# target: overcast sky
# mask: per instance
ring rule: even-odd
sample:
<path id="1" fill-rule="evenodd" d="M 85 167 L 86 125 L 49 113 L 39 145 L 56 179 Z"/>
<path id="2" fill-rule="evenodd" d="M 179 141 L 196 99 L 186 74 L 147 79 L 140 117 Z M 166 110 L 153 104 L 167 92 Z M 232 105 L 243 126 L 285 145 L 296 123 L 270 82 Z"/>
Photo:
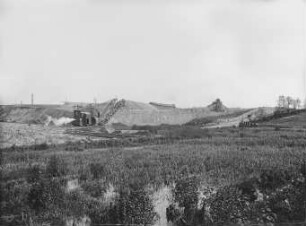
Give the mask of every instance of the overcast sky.
<path id="1" fill-rule="evenodd" d="M 0 95 L 2 103 L 29 103 L 31 93 L 35 93 L 35 103 L 59 103 L 66 100 L 73 101 L 93 101 L 94 96 L 100 103 L 114 97 L 146 102 L 153 101 L 174 103 L 182 107 L 203 106 L 220 97 L 226 106 L 234 107 L 275 106 L 278 95 L 283 94 L 304 99 L 304 92 L 303 68 L 304 64 L 303 49 L 303 30 L 305 15 L 305 1 L 299 0 L 150 0 L 0 0 Z"/>

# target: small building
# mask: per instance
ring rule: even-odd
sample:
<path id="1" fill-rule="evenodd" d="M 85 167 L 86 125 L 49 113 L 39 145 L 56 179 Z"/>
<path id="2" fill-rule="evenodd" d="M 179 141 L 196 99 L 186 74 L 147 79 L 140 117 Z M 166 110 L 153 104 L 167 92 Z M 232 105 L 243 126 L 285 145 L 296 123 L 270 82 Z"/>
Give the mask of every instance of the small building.
<path id="1" fill-rule="evenodd" d="M 175 104 L 168 104 L 153 102 L 149 102 L 149 104 L 155 106 L 155 107 L 164 108 L 172 108 L 172 109 L 176 108 Z"/>

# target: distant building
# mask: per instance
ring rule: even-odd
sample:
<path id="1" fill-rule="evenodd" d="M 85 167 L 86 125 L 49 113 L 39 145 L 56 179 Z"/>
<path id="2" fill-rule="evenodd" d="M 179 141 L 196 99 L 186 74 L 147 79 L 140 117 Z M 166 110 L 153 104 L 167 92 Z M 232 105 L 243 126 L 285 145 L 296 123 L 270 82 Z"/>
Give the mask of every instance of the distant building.
<path id="1" fill-rule="evenodd" d="M 173 104 L 167 104 L 152 102 L 149 103 L 149 104 L 157 107 L 168 108 L 175 108 L 177 107 Z"/>

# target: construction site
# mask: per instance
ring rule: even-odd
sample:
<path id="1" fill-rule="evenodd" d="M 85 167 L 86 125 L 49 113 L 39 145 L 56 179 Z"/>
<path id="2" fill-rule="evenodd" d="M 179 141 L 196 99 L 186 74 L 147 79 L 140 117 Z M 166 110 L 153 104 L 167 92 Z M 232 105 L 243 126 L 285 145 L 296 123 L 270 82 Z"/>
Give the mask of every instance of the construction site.
<path id="1" fill-rule="evenodd" d="M 147 200 L 151 206 L 148 211 L 156 213 L 159 218 L 151 220 L 149 226 L 173 226 L 177 220 L 185 219 L 184 211 L 172 200 L 180 189 L 189 189 L 190 180 L 201 179 L 201 184 L 193 186 L 196 197 L 193 204 L 196 212 L 203 213 L 202 200 L 207 201 L 212 208 L 208 211 L 216 218 L 206 216 L 205 221 L 216 222 L 223 213 L 218 204 L 220 194 L 225 202 L 220 204 L 227 208 L 242 208 L 243 219 L 248 219 L 249 212 L 243 212 L 246 205 L 253 205 L 250 213 L 262 214 L 261 209 L 257 210 L 257 204 L 263 205 L 272 210 L 275 216 L 283 216 L 284 211 L 274 207 L 273 201 L 287 209 L 285 197 L 297 211 L 296 221 L 301 222 L 304 218 L 302 204 L 305 181 L 302 176 L 296 178 L 292 176 L 277 188 L 271 191 L 266 189 L 266 180 L 270 181 L 271 176 L 278 178 L 269 168 L 286 167 L 287 172 L 298 171 L 305 153 L 306 109 L 270 108 L 239 109 L 226 107 L 219 98 L 203 108 L 179 108 L 171 104 L 151 103 L 143 103 L 122 99 L 112 99 L 103 103 L 83 103 L 67 102 L 61 105 L 12 105 L 1 106 L 1 150 L 5 156 L 2 171 L 7 184 L 5 188 L 6 196 L 2 221 L 4 225 L 30 225 L 16 223 L 31 220 L 55 225 L 54 218 L 39 218 L 17 208 L 20 204 L 32 206 L 31 199 L 22 199 L 35 195 L 37 182 L 27 175 L 37 175 L 34 167 L 47 172 L 56 167 L 48 177 L 41 181 L 56 181 L 60 178 L 63 183 L 55 188 L 52 198 L 60 191 L 69 202 L 69 206 L 78 207 L 84 204 L 84 200 L 90 204 L 79 218 L 78 212 L 73 215 L 60 216 L 66 226 L 70 225 L 88 226 L 102 223 L 117 222 L 117 217 L 109 218 L 111 214 L 103 209 L 105 205 L 112 207 L 112 203 L 116 203 L 116 197 L 130 197 L 128 193 L 120 193 L 120 188 L 130 186 L 135 190 L 134 184 L 144 184 L 148 197 L 142 200 Z M 259 172 L 262 186 L 254 196 L 257 186 L 253 178 L 245 180 L 255 171 Z M 227 202 L 228 193 L 232 191 L 229 182 L 238 191 L 239 198 L 230 196 L 234 201 Z M 54 210 L 62 212 L 66 209 L 59 200 Z M 49 184 L 44 184 L 43 191 L 49 194 Z M 49 205 L 45 208 L 53 208 L 54 202 L 43 201 Z M 134 208 L 142 216 L 144 207 Z M 180 187 L 174 183 L 180 183 L 182 179 L 188 181 Z M 132 199 L 134 205 L 138 206 L 141 201 Z M 62 175 L 58 173 L 66 167 L 67 173 Z M 291 220 L 291 212 L 287 211 L 286 216 Z M 282 190 L 285 185 L 293 191 Z M 10 193 L 12 183 L 15 193 Z M 131 190 L 133 197 L 139 193 Z M 250 190 L 244 191 L 246 184 Z M 288 174 L 279 174 L 282 178 Z M 288 198 L 287 194 L 296 194 Z M 108 218 L 99 218 L 100 214 Z M 204 225 L 201 223 L 188 225 Z M 183 195 L 189 194 L 183 190 Z M 236 205 L 236 200 L 242 200 Z M 152 184 L 158 189 L 151 188 Z M 207 189 L 210 189 L 207 197 Z"/>
<path id="2" fill-rule="evenodd" d="M 67 102 L 61 105 L 41 105 L 35 104 L 31 95 L 31 105 L 3 105 L 0 109 L 0 118 L 4 132 L 2 138 L 4 146 L 12 145 L 15 141 L 15 145 L 27 145 L 40 142 L 55 143 L 62 143 L 64 140 L 55 134 L 66 135 L 62 137 L 70 136 L 68 140 L 74 137 L 74 139 L 95 138 L 107 137 L 115 132 L 118 133 L 136 133 L 130 130 L 134 126 L 156 126 L 164 124 L 175 125 L 182 125 L 194 119 L 208 116 L 223 115 L 236 110 L 216 111 L 208 107 L 187 109 L 179 108 L 172 104 L 163 104 L 154 102 L 146 103 L 137 102 L 123 99 L 119 100 L 115 98 L 102 103 L 89 103 Z M 17 129 L 13 130 L 5 131 L 7 127 L 13 127 Z"/>
<path id="3" fill-rule="evenodd" d="M 115 98 L 102 103 L 92 103 L 66 102 L 61 105 L 43 105 L 33 104 L 33 95 L 31 105 L 3 105 L 0 109 L 0 116 L 2 131 L 1 143 L 2 147 L 30 145 L 35 145 L 45 143 L 49 145 L 77 141 L 87 142 L 92 140 L 111 139 L 122 136 L 126 136 L 139 137 L 146 133 L 147 129 L 154 127 L 158 128 L 164 125 L 175 126 L 190 126 L 205 129 L 209 129 L 229 127 L 258 127 L 258 122 L 269 118 L 273 119 L 279 115 L 291 115 L 298 111 L 291 110 L 281 114 L 279 109 L 275 114 L 275 108 L 266 108 L 262 107 L 253 109 L 227 108 L 219 98 L 205 107 L 191 108 L 178 108 L 173 104 L 152 102 L 148 103 L 144 103 L 128 100 Z"/>

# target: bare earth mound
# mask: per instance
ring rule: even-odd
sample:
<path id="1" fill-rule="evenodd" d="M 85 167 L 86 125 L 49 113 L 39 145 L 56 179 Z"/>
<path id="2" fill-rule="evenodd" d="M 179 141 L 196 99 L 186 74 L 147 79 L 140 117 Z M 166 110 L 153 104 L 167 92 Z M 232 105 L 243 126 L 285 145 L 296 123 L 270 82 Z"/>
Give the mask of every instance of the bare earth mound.
<path id="1" fill-rule="evenodd" d="M 53 118 L 57 118 L 58 119 L 63 117 L 72 118 L 73 116 L 73 109 L 72 107 L 68 107 L 64 105 L 41 105 L 37 106 L 1 106 L 0 109 L 0 120 L 4 122 L 28 123 L 35 124 L 43 124 L 48 120 L 48 116 Z"/>
<path id="2" fill-rule="evenodd" d="M 162 104 L 155 104 L 143 103 L 127 100 L 120 100 L 114 99 L 104 103 L 100 103 L 95 105 L 91 104 L 87 104 L 67 103 L 63 105 L 40 105 L 32 106 L 28 105 L 20 106 L 1 106 L 0 111 L 0 121 L 5 122 L 27 123 L 36 124 L 46 124 L 51 118 L 58 121 L 59 119 L 66 118 L 73 118 L 73 111 L 76 105 L 80 107 L 82 111 L 90 111 L 94 107 L 101 117 L 102 120 L 107 114 L 109 118 L 104 122 L 107 124 L 117 123 L 128 126 L 137 125 L 143 125 L 178 124 L 178 125 L 187 123 L 195 119 L 211 117 L 221 117 L 226 118 L 226 115 L 234 114 L 241 111 L 241 109 L 231 109 L 224 106 L 220 100 L 217 100 L 207 107 L 195 108 L 176 108 L 175 106 L 164 104 L 160 106 Z M 113 107 L 120 101 L 123 105 L 116 109 Z"/>
<path id="3" fill-rule="evenodd" d="M 225 114 L 224 112 L 218 112 L 212 111 L 207 108 L 192 108 L 188 109 L 178 108 L 164 108 L 156 107 L 150 104 L 136 102 L 127 100 L 125 106 L 118 111 L 111 119 L 109 123 L 121 123 L 129 126 L 134 125 L 149 125 L 172 124 L 184 124 L 188 122 L 193 119 L 198 118 L 209 116 Z"/>
<path id="4" fill-rule="evenodd" d="M 258 120 L 267 116 L 269 116 L 273 114 L 274 110 L 274 108 L 264 107 L 260 107 L 262 108 L 248 109 L 236 109 L 231 111 L 226 114 L 219 115 L 215 116 L 204 117 L 195 119 L 187 123 L 189 125 L 194 125 L 201 126 L 205 128 L 209 128 L 224 127 L 238 126 L 241 121 L 248 120 Z"/>

